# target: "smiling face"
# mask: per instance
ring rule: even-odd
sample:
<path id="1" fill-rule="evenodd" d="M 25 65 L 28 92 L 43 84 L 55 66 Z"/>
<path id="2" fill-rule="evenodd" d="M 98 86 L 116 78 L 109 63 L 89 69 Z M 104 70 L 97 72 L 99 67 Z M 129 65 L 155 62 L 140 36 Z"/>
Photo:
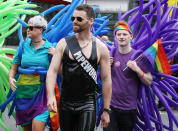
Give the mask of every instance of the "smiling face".
<path id="1" fill-rule="evenodd" d="M 120 47 L 124 47 L 129 45 L 131 40 L 133 36 L 126 30 L 118 30 L 115 35 L 115 39 L 117 40 L 118 44 Z"/>
<path id="2" fill-rule="evenodd" d="M 94 19 L 92 18 L 88 18 L 88 17 L 85 11 L 83 11 L 75 10 L 73 16 L 72 20 L 73 18 L 73 31 L 77 33 L 87 30 L 89 30 L 91 26 L 93 23 Z"/>

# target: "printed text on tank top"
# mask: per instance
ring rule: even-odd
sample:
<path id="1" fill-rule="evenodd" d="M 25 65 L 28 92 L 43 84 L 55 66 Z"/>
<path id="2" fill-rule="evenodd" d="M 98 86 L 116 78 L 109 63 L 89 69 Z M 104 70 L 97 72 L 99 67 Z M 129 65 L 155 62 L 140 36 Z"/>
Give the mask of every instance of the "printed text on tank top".
<path id="1" fill-rule="evenodd" d="M 95 70 L 84 56 L 83 56 L 81 51 L 79 51 L 74 54 L 74 55 L 76 59 L 87 73 L 94 79 L 97 84 L 97 75 Z"/>

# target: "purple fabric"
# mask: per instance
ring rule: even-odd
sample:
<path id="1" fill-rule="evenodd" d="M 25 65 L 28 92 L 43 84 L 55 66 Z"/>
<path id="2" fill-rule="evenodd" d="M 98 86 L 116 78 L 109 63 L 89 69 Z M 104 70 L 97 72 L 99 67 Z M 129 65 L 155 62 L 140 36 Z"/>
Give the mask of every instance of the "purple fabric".
<path id="1" fill-rule="evenodd" d="M 133 48 L 132 51 L 127 54 L 120 54 L 118 50 L 115 51 L 114 58 L 114 62 L 111 68 L 112 84 L 112 91 L 111 106 L 112 106 L 118 109 L 125 110 L 136 109 L 137 107 L 137 98 L 139 83 L 140 82 L 139 78 L 136 73 L 131 70 L 128 68 L 124 71 L 123 71 L 126 67 L 127 62 L 136 51 Z M 136 60 L 137 64 L 145 73 L 149 71 L 149 64 L 145 56 L 142 55 L 141 57 Z"/>
<path id="2" fill-rule="evenodd" d="M 36 116 L 42 113 L 47 110 L 47 105 L 46 88 L 45 86 L 39 91 L 43 93 L 43 94 L 42 98 L 40 95 L 39 97 L 41 97 L 41 100 L 37 103 L 35 104 L 30 108 L 24 110 L 18 111 L 16 109 L 16 124 L 19 125 L 20 125 L 29 121 L 30 121 Z"/>
<path id="3" fill-rule="evenodd" d="M 25 110 L 29 109 L 29 108 L 34 106 L 34 105 L 39 103 L 39 100 L 40 102 L 43 98 L 44 100 L 44 94 L 46 94 L 44 87 L 42 84 L 41 86 L 43 86 L 43 87 L 39 87 L 42 88 L 38 91 L 36 93 L 32 98 L 16 98 L 16 113 L 18 111 Z M 22 88 L 24 87 L 20 87 L 20 86 L 17 88 Z M 33 88 L 35 87 L 30 87 Z"/>

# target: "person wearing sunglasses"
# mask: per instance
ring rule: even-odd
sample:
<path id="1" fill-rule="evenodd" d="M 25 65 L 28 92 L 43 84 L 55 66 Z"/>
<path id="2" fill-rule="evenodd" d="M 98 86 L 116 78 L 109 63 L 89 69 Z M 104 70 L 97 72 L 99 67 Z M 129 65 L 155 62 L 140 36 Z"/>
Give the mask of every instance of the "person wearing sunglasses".
<path id="1" fill-rule="evenodd" d="M 62 67 L 62 73 L 61 94 L 59 106 L 59 113 L 60 127 L 61 131 L 94 131 L 96 120 L 96 97 L 97 81 L 97 72 L 98 64 L 100 67 L 100 73 L 102 84 L 103 101 L 104 105 L 103 113 L 101 117 L 101 122 L 103 127 L 107 127 L 110 120 L 109 115 L 110 110 L 111 88 L 111 82 L 110 63 L 109 52 L 106 46 L 97 38 L 92 35 L 91 31 L 91 27 L 94 21 L 95 15 L 93 8 L 88 5 L 81 5 L 76 8 L 72 17 L 70 18 L 73 23 L 73 30 L 76 34 L 64 38 L 59 41 L 54 55 L 51 62 L 47 75 L 46 83 L 48 95 L 48 109 L 52 112 L 56 112 L 56 107 L 57 103 L 54 94 L 54 90 L 57 73 Z"/>
<path id="2" fill-rule="evenodd" d="M 9 82 L 11 86 L 11 88 L 14 92 L 16 89 L 16 124 L 22 126 L 24 130 L 25 131 L 33 130 L 34 131 L 43 131 L 45 127 L 45 124 L 49 115 L 49 113 L 47 107 L 47 103 L 44 85 L 45 81 L 45 76 L 44 78 L 39 74 L 20 74 L 20 75 L 17 82 L 16 83 L 15 77 L 18 72 L 18 67 L 20 67 L 25 70 L 26 68 L 26 70 L 31 67 L 35 68 L 39 67 L 43 68 L 47 70 L 49 66 L 50 62 L 49 58 L 49 54 L 53 54 L 53 53 L 55 49 L 53 47 L 52 49 L 52 44 L 46 40 L 42 38 L 43 31 L 45 30 L 47 26 L 47 22 L 43 17 L 39 16 L 35 16 L 31 18 L 30 18 L 28 22 L 27 30 L 27 35 L 28 39 L 24 42 L 22 48 L 19 47 L 17 50 L 13 60 L 13 64 L 10 70 L 9 75 Z M 22 52 L 21 54 L 20 56 L 20 52 Z"/>

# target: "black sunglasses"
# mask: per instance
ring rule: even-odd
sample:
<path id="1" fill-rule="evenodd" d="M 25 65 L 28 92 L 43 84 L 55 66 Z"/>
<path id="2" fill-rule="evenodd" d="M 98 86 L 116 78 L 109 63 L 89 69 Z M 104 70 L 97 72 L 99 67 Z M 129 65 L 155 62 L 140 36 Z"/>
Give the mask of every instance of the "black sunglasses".
<path id="1" fill-rule="evenodd" d="M 84 19 L 81 17 L 76 17 L 72 16 L 71 19 L 72 23 L 76 18 L 78 20 L 76 21 L 82 22 Z"/>
<path id="2" fill-rule="evenodd" d="M 40 26 L 27 26 L 27 30 L 28 28 L 31 32 L 33 29 L 34 28 L 44 28 Z"/>

